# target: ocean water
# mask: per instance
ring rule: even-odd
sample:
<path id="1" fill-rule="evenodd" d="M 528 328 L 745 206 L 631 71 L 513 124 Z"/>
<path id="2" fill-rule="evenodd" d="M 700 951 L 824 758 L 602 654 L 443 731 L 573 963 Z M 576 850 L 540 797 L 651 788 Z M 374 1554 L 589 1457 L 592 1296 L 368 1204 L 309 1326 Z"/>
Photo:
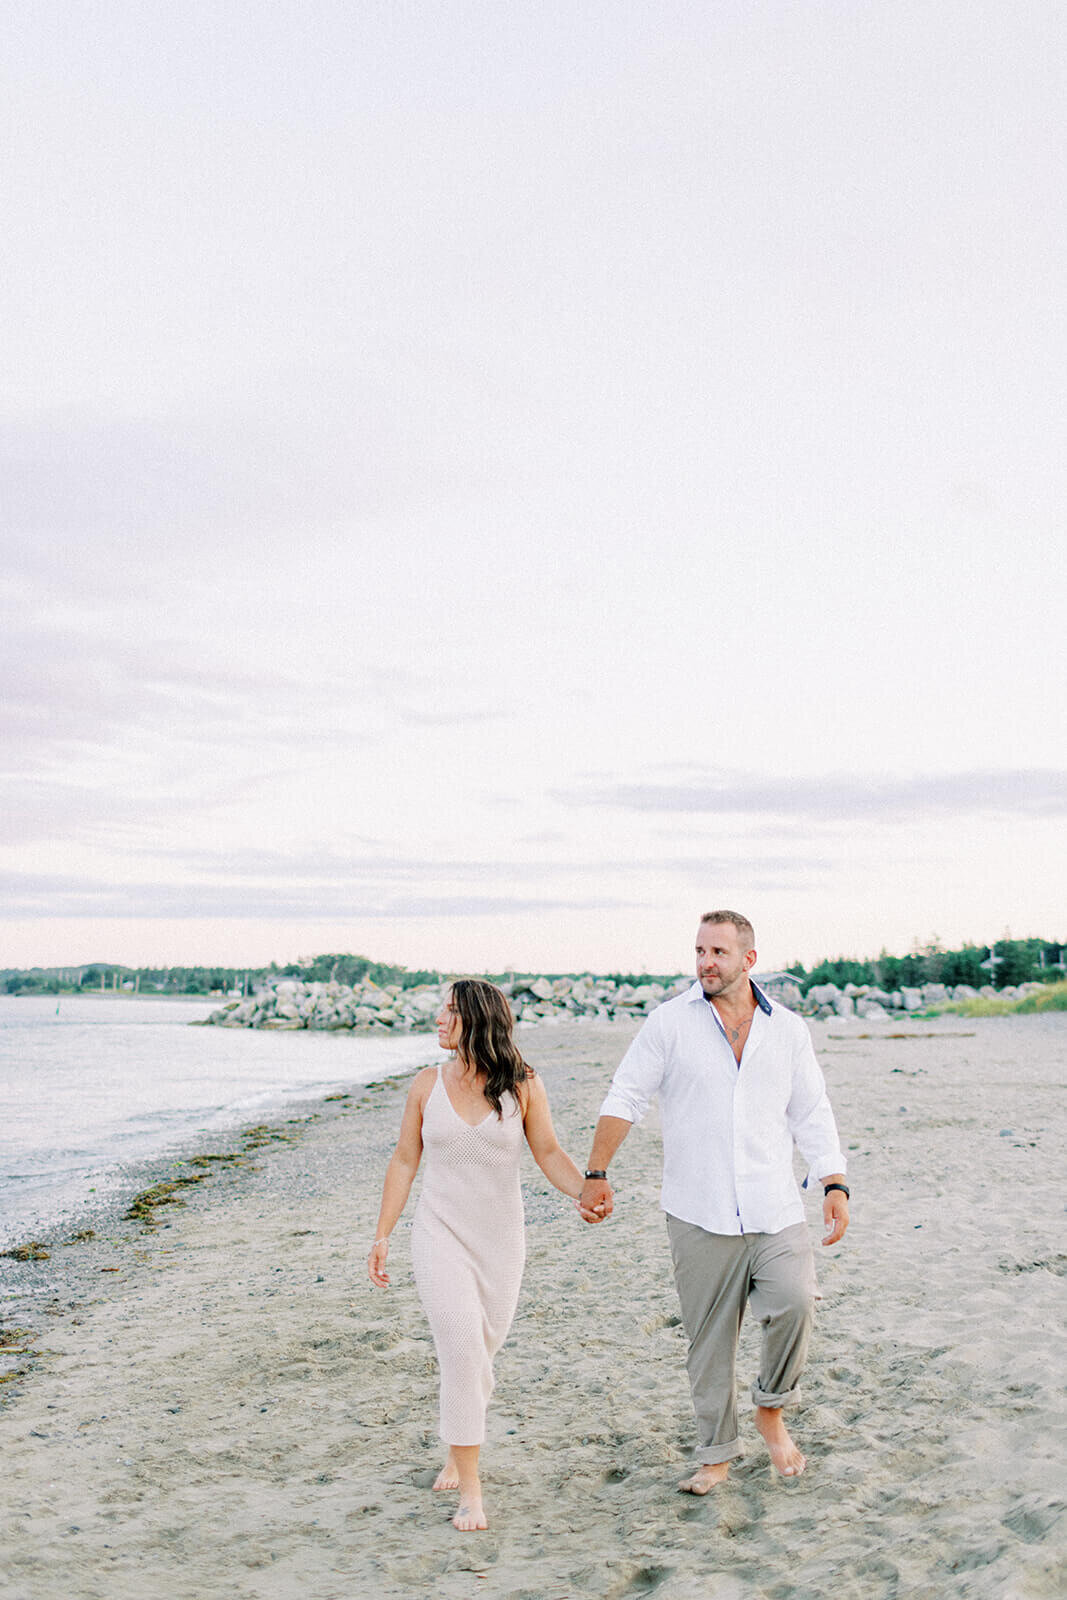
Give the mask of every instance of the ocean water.
<path id="1" fill-rule="evenodd" d="M 0 1248 L 31 1236 L 42 1235 L 103 1198 L 121 1182 L 124 1169 L 194 1143 L 198 1137 L 265 1120 L 289 1105 L 435 1061 L 439 1054 L 435 1035 L 373 1036 L 192 1027 L 218 1005 L 216 1001 L 0 996 Z"/>

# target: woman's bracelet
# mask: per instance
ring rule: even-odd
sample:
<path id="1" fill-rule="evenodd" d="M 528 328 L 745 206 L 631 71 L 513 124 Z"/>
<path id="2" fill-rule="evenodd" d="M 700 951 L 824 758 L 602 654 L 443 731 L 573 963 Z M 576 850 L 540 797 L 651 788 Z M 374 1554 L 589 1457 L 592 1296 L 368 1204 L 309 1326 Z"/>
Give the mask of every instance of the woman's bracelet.
<path id="1" fill-rule="evenodd" d="M 383 1237 L 375 1240 L 372 1249 L 379 1245 L 388 1243 L 388 1236 Z"/>

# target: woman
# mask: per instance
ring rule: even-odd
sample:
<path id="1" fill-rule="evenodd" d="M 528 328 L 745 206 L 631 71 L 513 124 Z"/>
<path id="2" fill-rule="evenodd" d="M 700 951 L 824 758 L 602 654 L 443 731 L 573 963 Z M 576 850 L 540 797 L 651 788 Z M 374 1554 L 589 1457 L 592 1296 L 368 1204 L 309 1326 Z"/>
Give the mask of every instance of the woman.
<path id="1" fill-rule="evenodd" d="M 388 1238 L 404 1208 L 424 1149 L 428 1162 L 412 1230 L 412 1260 L 418 1293 L 432 1329 L 440 1368 L 440 1432 L 449 1454 L 433 1488 L 459 1490 L 459 1505 L 452 1522 L 460 1532 L 487 1528 L 478 1469 L 487 1405 L 493 1386 L 492 1359 L 506 1337 L 516 1307 L 524 1262 L 524 1222 L 518 1165 L 523 1134 L 539 1167 L 558 1190 L 578 1201 L 584 1176 L 557 1143 L 543 1082 L 524 1061 L 513 1040 L 511 1007 L 503 993 L 486 980 L 460 979 L 453 984 L 437 1020 L 438 1042 L 453 1055 L 444 1065 L 421 1070 L 409 1090 L 397 1146 L 387 1169 L 374 1245 L 367 1260 L 372 1283 L 387 1287 Z"/>

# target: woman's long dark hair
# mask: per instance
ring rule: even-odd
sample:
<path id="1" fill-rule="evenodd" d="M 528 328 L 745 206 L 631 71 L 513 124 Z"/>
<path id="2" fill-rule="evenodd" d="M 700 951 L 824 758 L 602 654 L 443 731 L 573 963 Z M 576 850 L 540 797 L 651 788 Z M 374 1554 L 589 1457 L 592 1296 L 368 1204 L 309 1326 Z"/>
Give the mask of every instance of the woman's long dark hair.
<path id="1" fill-rule="evenodd" d="M 461 1031 L 458 1052 L 462 1060 L 487 1076 L 484 1088 L 485 1097 L 498 1116 L 502 1118 L 502 1095 L 509 1091 L 518 1100 L 518 1085 L 533 1075 L 533 1070 L 524 1060 L 514 1042 L 512 1012 L 507 998 L 495 985 L 483 979 L 466 978 L 457 980 L 450 986 L 451 1002 L 459 1018 Z"/>

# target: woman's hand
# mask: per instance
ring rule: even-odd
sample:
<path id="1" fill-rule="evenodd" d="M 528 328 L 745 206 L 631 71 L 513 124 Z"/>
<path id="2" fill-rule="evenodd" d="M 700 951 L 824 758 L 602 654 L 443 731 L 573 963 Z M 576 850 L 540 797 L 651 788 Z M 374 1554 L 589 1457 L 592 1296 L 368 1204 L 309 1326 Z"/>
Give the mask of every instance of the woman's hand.
<path id="1" fill-rule="evenodd" d="M 387 1237 L 376 1240 L 368 1256 L 368 1274 L 372 1283 L 380 1287 L 389 1287 L 390 1279 L 385 1269 L 389 1246 Z"/>

